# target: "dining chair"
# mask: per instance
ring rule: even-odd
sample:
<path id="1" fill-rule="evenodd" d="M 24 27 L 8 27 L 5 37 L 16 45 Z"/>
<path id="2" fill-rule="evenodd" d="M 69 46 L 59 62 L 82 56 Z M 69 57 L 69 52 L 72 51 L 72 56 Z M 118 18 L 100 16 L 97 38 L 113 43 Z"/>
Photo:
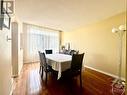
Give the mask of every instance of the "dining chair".
<path id="1" fill-rule="evenodd" d="M 63 71 L 63 76 L 65 76 L 69 78 L 72 78 L 76 76 L 80 75 L 80 86 L 82 89 L 82 74 L 81 76 L 82 70 L 82 65 L 83 61 L 84 53 L 80 54 L 74 54 L 72 55 L 71 68 L 67 70 L 64 72 Z"/>
<path id="2" fill-rule="evenodd" d="M 70 50 L 65 49 L 64 51 L 63 49 L 63 54 L 71 55 L 70 54 Z"/>
<path id="3" fill-rule="evenodd" d="M 42 52 L 38 51 L 39 55 L 40 63 L 39 73 L 41 73 L 43 70 L 43 61 L 42 60 L 41 53 Z"/>
<path id="4" fill-rule="evenodd" d="M 70 55 L 77 54 L 79 53 L 79 51 L 73 50 L 71 50 L 70 53 Z"/>
<path id="5" fill-rule="evenodd" d="M 52 67 L 47 64 L 45 53 L 41 53 L 41 54 L 43 65 L 42 77 L 43 79 L 43 70 L 45 72 L 46 76 L 46 84 L 47 82 L 47 75 L 49 72 L 53 72 L 53 71 Z"/>
<path id="6" fill-rule="evenodd" d="M 52 54 L 53 52 L 53 50 L 51 49 L 47 50 L 45 50 L 45 53 L 48 54 Z"/>

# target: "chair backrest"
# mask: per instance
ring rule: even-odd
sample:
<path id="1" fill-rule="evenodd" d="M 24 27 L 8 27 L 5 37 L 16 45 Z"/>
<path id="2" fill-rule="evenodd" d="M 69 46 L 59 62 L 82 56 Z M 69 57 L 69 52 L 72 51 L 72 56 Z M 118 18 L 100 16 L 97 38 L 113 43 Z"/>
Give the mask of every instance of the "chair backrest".
<path id="1" fill-rule="evenodd" d="M 45 50 L 45 53 L 48 54 L 52 54 L 53 52 L 53 50 L 49 49 L 51 50 Z"/>
<path id="2" fill-rule="evenodd" d="M 73 54 L 72 56 L 71 69 L 71 70 L 75 71 L 80 70 L 80 72 L 82 68 L 83 56 L 84 58 L 84 53 L 80 54 Z"/>
<path id="3" fill-rule="evenodd" d="M 47 68 L 47 64 L 46 59 L 44 51 L 42 54 L 41 52 L 41 57 L 43 65 L 43 68 L 46 72 Z"/>
<path id="4" fill-rule="evenodd" d="M 70 53 L 70 55 L 77 54 L 78 54 L 79 51 L 73 50 L 71 50 Z"/>
<path id="5" fill-rule="evenodd" d="M 40 62 L 40 66 L 44 66 L 43 65 L 42 56 L 41 58 L 42 55 L 40 51 L 38 51 L 39 55 Z"/>
<path id="6" fill-rule="evenodd" d="M 70 50 L 66 50 L 66 49 L 62 52 L 65 54 L 70 55 Z"/>

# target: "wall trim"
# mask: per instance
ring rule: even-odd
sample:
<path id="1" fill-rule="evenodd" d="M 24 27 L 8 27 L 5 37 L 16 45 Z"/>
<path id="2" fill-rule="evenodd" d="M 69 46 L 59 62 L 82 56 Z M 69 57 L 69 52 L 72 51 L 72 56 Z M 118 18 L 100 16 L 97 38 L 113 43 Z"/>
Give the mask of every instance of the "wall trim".
<path id="1" fill-rule="evenodd" d="M 23 62 L 21 68 L 18 72 L 18 76 L 20 76 L 23 68 L 23 64 L 24 64 Z"/>
<path id="2" fill-rule="evenodd" d="M 13 91 L 15 87 L 14 81 L 12 77 L 12 85 L 11 90 L 9 95 L 13 95 Z"/>
<path id="3" fill-rule="evenodd" d="M 29 62 L 31 61 L 25 62 L 23 60 L 23 64 L 27 64 L 36 63 L 41 62 L 39 61 Z"/>
<path id="4" fill-rule="evenodd" d="M 9 95 L 13 95 L 13 92 L 14 88 L 12 83 L 12 87 Z"/>
<path id="5" fill-rule="evenodd" d="M 85 67 L 93 70 L 104 74 L 110 76 L 114 78 L 118 78 L 118 76 L 107 72 L 101 71 L 103 70 L 96 69 L 92 67 L 90 67 L 86 65 L 83 66 Z M 125 78 L 122 77 L 121 79 L 125 81 Z"/>
<path id="6" fill-rule="evenodd" d="M 8 95 L 13 95 L 13 89 L 12 87 L 10 94 Z"/>

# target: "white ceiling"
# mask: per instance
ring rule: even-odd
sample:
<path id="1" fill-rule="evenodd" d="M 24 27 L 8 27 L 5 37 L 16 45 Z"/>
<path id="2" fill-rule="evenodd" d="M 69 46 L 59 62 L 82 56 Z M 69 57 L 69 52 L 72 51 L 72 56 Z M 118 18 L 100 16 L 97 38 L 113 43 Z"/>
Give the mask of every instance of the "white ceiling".
<path id="1" fill-rule="evenodd" d="M 15 4 L 16 8 L 15 13 L 18 18 L 24 22 L 25 22 L 42 26 L 51 27 L 49 28 L 59 29 L 63 31 L 67 31 L 78 28 L 79 27 L 88 24 L 104 19 L 122 12 L 125 11 L 125 5 L 126 0 L 15 0 Z"/>

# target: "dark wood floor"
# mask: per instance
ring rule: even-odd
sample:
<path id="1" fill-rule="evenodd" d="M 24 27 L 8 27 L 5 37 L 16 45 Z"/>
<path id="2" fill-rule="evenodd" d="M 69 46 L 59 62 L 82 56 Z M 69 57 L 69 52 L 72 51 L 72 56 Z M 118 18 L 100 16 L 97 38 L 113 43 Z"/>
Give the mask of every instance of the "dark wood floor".
<path id="1" fill-rule="evenodd" d="M 82 73 L 82 81 L 83 86 L 82 93 L 81 92 L 79 80 L 79 77 L 74 78 L 76 79 L 70 80 L 65 79 L 57 80 L 57 77 L 54 75 L 49 74 L 48 77 L 48 82 L 46 86 L 45 81 L 45 76 L 42 81 L 39 74 L 39 64 L 37 63 L 33 63 L 29 64 L 24 64 L 21 74 L 16 80 L 15 78 L 16 86 L 13 92 L 13 95 L 82 95 L 113 95 L 111 91 L 111 86 L 113 78 L 111 77 L 100 73 L 89 69 L 87 68 L 84 69 Z"/>

